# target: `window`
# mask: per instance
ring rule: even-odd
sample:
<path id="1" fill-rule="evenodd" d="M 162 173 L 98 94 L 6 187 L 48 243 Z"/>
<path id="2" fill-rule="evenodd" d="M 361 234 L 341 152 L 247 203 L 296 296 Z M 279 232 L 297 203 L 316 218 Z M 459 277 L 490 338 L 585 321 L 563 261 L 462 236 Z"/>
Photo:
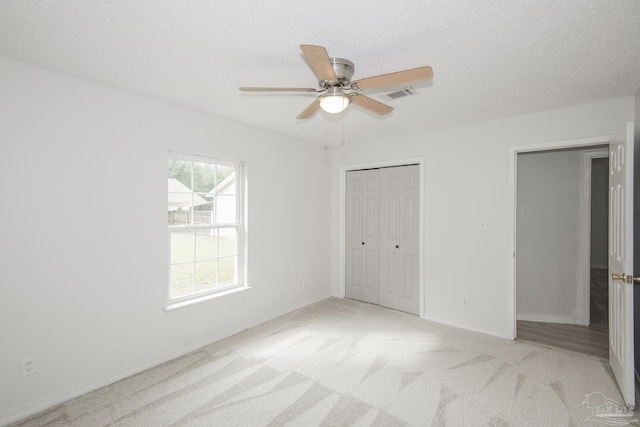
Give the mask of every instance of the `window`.
<path id="1" fill-rule="evenodd" d="M 168 163 L 168 224 L 170 253 L 169 272 L 169 302 L 174 303 L 185 301 L 244 285 L 242 276 L 243 266 L 243 163 L 170 152 Z"/>

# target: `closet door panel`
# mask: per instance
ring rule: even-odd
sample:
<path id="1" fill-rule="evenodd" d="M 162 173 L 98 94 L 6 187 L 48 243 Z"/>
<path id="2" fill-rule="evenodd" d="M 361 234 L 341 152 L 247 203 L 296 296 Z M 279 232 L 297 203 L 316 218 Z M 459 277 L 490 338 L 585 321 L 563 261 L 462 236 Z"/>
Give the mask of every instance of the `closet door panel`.
<path id="1" fill-rule="evenodd" d="M 419 313 L 419 265 L 418 261 L 419 241 L 418 237 L 419 219 L 419 166 L 415 165 L 381 169 L 380 209 L 381 213 L 380 250 L 383 254 L 380 265 L 381 277 L 381 284 L 380 305 L 391 308 L 415 314 Z"/>
<path id="2" fill-rule="evenodd" d="M 346 297 L 360 300 L 362 296 L 362 277 L 361 273 L 362 267 L 362 244 L 363 240 L 362 225 L 362 215 L 363 211 L 362 206 L 364 197 L 363 174 L 359 171 L 351 171 L 346 173 L 346 182 L 345 243 L 345 252 L 346 256 L 345 263 L 345 291 Z"/>
<path id="3" fill-rule="evenodd" d="M 364 234 L 362 241 L 363 254 L 362 258 L 363 282 L 361 300 L 370 303 L 379 304 L 380 299 L 379 276 L 379 179 L 380 173 L 378 169 L 362 171 L 364 186 L 364 211 L 362 217 Z"/>

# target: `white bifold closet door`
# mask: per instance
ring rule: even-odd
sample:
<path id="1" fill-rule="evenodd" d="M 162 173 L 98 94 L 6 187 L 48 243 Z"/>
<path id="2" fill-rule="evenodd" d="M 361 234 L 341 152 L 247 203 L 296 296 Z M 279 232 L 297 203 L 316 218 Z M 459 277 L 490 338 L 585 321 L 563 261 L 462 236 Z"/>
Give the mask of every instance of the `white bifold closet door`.
<path id="1" fill-rule="evenodd" d="M 352 298 L 415 314 L 419 314 L 419 244 L 418 237 L 419 193 L 419 165 L 413 165 L 347 172 L 346 187 L 346 220 L 345 224 L 346 246 L 346 297 Z"/>
<path id="2" fill-rule="evenodd" d="M 418 219 L 419 211 L 419 165 L 380 169 L 380 305 L 415 314 L 419 314 L 419 248 L 418 233 L 419 223 Z"/>
<path id="3" fill-rule="evenodd" d="M 346 297 L 372 303 L 379 304 L 380 295 L 379 288 L 379 265 L 378 261 L 379 247 L 378 235 L 379 231 L 379 169 L 347 172 L 346 207 Z"/>

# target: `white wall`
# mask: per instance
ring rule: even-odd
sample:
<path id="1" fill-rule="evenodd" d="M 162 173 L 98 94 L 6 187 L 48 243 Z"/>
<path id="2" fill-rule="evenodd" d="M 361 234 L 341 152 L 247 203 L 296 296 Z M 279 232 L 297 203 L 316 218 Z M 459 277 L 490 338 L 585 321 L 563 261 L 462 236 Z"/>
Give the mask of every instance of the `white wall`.
<path id="1" fill-rule="evenodd" d="M 0 194 L 3 200 L 0 211 L 0 424 L 126 375 L 306 304 L 330 294 L 330 263 L 329 154 L 321 147 L 228 121 L 13 62 L 0 58 Z M 168 150 L 248 161 L 249 189 L 249 290 L 166 313 L 167 278 L 166 167 Z M 20 359 L 37 356 L 37 374 L 20 377 Z"/>
<path id="2" fill-rule="evenodd" d="M 517 167 L 516 251 L 517 255 L 516 267 L 517 299 L 516 311 L 518 320 L 545 321 L 557 323 L 579 323 L 582 319 L 582 298 L 578 299 L 579 271 L 585 260 L 579 260 L 581 236 L 586 230 L 580 228 L 579 218 L 583 203 L 583 167 L 585 150 L 573 149 L 518 154 Z"/>
<path id="3" fill-rule="evenodd" d="M 340 267 L 339 249 L 342 242 L 340 227 L 340 168 L 344 166 L 406 158 L 425 157 L 424 191 L 425 202 L 424 229 L 425 249 L 423 254 L 425 267 L 425 318 L 508 337 L 513 324 L 509 312 L 508 268 L 509 254 L 508 211 L 508 166 L 509 146 L 614 134 L 620 131 L 626 122 L 633 120 L 634 99 L 629 97 L 562 109 L 542 112 L 438 131 L 369 142 L 357 145 L 349 143 L 333 150 L 332 191 L 333 196 L 332 285 L 333 293 L 339 296 L 343 273 Z M 384 119 L 393 125 L 394 115 L 403 113 L 399 103 L 394 114 Z M 489 222 L 490 230 L 480 230 L 481 222 Z M 468 297 L 469 304 L 466 308 L 460 301 L 464 295 Z"/>

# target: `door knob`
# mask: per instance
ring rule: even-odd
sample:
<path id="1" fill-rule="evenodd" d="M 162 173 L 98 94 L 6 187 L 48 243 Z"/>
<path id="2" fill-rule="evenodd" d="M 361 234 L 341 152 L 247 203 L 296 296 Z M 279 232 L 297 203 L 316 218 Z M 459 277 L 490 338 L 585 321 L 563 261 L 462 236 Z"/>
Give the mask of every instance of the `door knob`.
<path id="1" fill-rule="evenodd" d="M 628 283 L 626 284 L 640 283 L 640 276 L 626 275 L 625 273 L 621 274 L 618 274 L 612 273 L 612 279 L 615 280 L 623 280 L 621 281 Z"/>

